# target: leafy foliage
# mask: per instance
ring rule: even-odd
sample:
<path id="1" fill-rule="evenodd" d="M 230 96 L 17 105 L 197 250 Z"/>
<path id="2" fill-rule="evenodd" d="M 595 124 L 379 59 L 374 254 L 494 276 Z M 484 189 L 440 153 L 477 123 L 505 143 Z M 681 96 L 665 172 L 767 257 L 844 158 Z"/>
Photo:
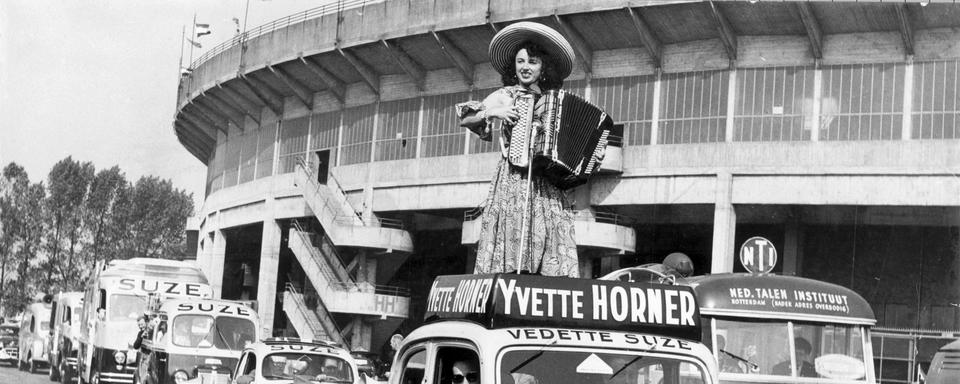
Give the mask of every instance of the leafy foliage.
<path id="1" fill-rule="evenodd" d="M 58 291 L 80 290 L 97 262 L 138 257 L 179 258 L 187 247 L 184 226 L 193 209 L 192 195 L 174 187 L 170 181 L 151 176 L 142 177 L 134 183 L 129 182 L 118 166 L 97 171 L 92 163 L 76 161 L 68 157 L 54 165 L 47 177 L 47 184 L 31 183 L 23 167 L 15 163 L 7 164 L 0 178 L 0 307 L 10 314 L 19 311 L 39 294 Z"/>

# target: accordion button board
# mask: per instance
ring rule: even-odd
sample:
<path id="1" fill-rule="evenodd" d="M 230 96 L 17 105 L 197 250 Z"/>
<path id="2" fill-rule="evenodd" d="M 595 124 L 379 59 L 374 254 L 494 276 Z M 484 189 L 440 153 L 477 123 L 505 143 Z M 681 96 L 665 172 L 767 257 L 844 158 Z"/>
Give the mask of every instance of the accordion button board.
<path id="1" fill-rule="evenodd" d="M 552 183 L 562 189 L 568 189 L 586 183 L 590 177 L 600 166 L 610 132 L 613 126 L 613 120 L 601 109 L 577 95 L 561 90 L 551 90 L 544 94 L 545 111 L 542 116 L 542 129 L 534 130 L 533 113 L 535 102 L 533 95 L 524 95 L 516 99 L 515 104 L 520 117 L 513 130 L 508 156 L 508 160 L 513 166 L 525 168 L 532 165 L 535 172 L 545 177 Z"/>

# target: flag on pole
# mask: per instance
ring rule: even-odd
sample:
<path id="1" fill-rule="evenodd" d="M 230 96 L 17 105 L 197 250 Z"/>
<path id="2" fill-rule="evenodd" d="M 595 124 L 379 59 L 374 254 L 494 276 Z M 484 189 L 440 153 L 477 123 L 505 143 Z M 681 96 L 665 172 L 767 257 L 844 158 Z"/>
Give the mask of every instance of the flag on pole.
<path id="1" fill-rule="evenodd" d="M 194 47 L 198 48 L 202 48 L 201 44 L 200 43 L 188 38 L 186 40 L 191 43 Z"/>
<path id="2" fill-rule="evenodd" d="M 207 35 L 211 33 L 209 26 L 209 24 L 204 24 L 196 23 L 195 26 L 195 35 L 197 38 L 201 36 Z"/>

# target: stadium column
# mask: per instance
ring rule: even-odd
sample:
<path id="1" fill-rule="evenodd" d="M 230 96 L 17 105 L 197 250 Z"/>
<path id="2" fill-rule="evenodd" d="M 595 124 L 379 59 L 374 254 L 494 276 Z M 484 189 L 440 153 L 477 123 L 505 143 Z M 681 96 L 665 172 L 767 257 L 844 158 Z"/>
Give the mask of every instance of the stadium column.
<path id="1" fill-rule="evenodd" d="M 368 286 L 371 290 L 375 292 L 377 269 L 377 259 L 371 256 L 368 250 L 361 250 L 357 253 L 356 260 L 358 270 L 356 276 L 357 282 L 362 286 Z M 353 320 L 351 338 L 351 350 L 361 350 L 370 351 L 371 349 L 373 324 L 364 320 L 364 315 L 356 315 Z"/>
<path id="2" fill-rule="evenodd" d="M 259 314 L 264 338 L 272 335 L 277 295 L 276 289 L 279 264 L 279 256 L 281 245 L 281 228 L 278 222 L 272 219 L 268 219 L 263 222 L 260 261 L 257 290 L 258 314 Z"/>
<path id="3" fill-rule="evenodd" d="M 799 246 L 800 241 L 800 229 L 799 220 L 795 214 L 790 217 L 786 223 L 784 244 L 783 249 L 783 269 L 782 273 L 785 275 L 795 275 L 799 276 L 799 267 L 802 260 L 802 253 Z"/>
<path id="4" fill-rule="evenodd" d="M 732 272 L 734 259 L 733 255 L 736 224 L 736 213 L 732 201 L 732 188 L 733 176 L 728 172 L 721 172 L 717 174 L 715 188 L 715 205 L 711 265 L 710 273 L 717 273 Z"/>
<path id="5" fill-rule="evenodd" d="M 221 298 L 224 273 L 226 244 L 227 239 L 225 233 L 220 229 L 215 229 L 211 253 L 210 256 L 210 270 L 208 276 L 213 292 L 213 297 L 218 299 Z"/>

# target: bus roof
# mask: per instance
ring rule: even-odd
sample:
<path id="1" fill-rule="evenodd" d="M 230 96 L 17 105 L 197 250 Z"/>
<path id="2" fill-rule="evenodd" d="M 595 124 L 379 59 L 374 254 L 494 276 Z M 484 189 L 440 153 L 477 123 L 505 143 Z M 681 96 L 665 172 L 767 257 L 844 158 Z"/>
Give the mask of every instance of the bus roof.
<path id="1" fill-rule="evenodd" d="M 701 337 L 699 308 L 693 290 L 685 286 L 645 283 L 634 283 L 513 274 L 494 274 L 490 275 L 467 275 L 439 276 L 434 282 L 427 300 L 425 320 L 453 319 L 473 321 L 489 329 L 539 326 L 577 329 L 616 330 L 661 335 L 699 341 Z"/>
<path id="2" fill-rule="evenodd" d="M 701 304 L 701 314 L 740 317 L 770 318 L 872 325 L 876 323 L 874 314 L 868 302 L 855 292 L 843 286 L 801 277 L 766 274 L 726 273 L 687 278 L 684 283 L 693 287 Z"/>
<path id="3" fill-rule="evenodd" d="M 127 260 L 116 260 L 111 262 L 108 266 L 100 275 L 101 278 L 122 277 L 139 277 L 170 278 L 187 283 L 193 283 L 208 284 L 208 280 L 202 271 L 196 266 L 185 262 L 172 260 L 145 258 L 135 258 Z"/>
<path id="4" fill-rule="evenodd" d="M 203 314 L 213 316 L 220 316 L 224 315 L 249 318 L 256 320 L 258 319 L 257 313 L 251 308 L 244 303 L 226 300 L 214 299 L 176 298 L 171 298 L 163 301 L 160 305 L 159 310 L 165 312 L 171 316 L 182 314 Z"/>

